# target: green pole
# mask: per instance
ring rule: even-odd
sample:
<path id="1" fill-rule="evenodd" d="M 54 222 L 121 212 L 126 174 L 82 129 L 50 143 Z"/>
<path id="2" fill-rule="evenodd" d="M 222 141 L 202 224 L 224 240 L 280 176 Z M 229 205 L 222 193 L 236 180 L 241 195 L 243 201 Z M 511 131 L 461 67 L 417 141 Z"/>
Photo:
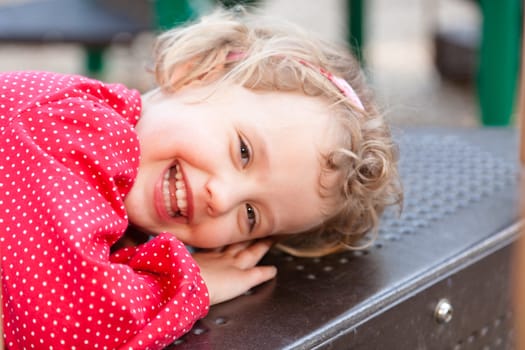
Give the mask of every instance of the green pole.
<path id="1" fill-rule="evenodd" d="M 155 0 L 154 7 L 156 18 L 156 25 L 158 29 L 165 30 L 192 19 L 196 18 L 197 14 L 195 10 L 187 0 Z"/>
<path id="2" fill-rule="evenodd" d="M 482 124 L 489 126 L 501 126 L 510 124 L 514 110 L 517 86 L 517 81 L 521 43 L 521 25 L 522 21 L 521 0 L 480 0 L 483 20 L 481 43 L 479 55 L 479 63 L 477 81 L 478 94 Z"/>
<path id="3" fill-rule="evenodd" d="M 85 69 L 87 70 L 86 74 L 91 77 L 98 78 L 102 76 L 104 69 L 104 57 L 105 47 L 90 47 L 85 49 Z"/>
<path id="4" fill-rule="evenodd" d="M 347 21 L 348 25 L 347 40 L 354 53 L 359 60 L 363 62 L 362 50 L 364 43 L 364 28 L 365 20 L 364 5 L 363 0 L 347 0 Z"/>

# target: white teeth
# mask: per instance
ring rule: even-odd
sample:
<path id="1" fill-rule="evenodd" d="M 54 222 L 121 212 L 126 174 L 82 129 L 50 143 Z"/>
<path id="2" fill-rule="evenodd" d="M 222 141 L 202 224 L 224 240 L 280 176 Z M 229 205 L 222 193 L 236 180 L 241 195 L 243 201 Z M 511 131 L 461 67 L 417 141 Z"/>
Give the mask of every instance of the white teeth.
<path id="1" fill-rule="evenodd" d="M 170 174 L 175 178 L 175 192 L 174 194 L 179 211 L 179 214 L 183 216 L 187 216 L 187 194 L 185 184 L 183 181 L 183 177 L 178 164 L 175 164 L 175 171 L 173 171 L 173 168 L 169 169 L 164 176 L 163 183 L 163 194 L 165 205 L 168 215 L 174 217 L 178 214 L 173 210 L 172 205 L 170 189 Z M 173 172 L 175 173 L 173 176 Z"/>
<path id="2" fill-rule="evenodd" d="M 180 211 L 183 216 L 187 216 L 187 199 L 186 201 L 187 195 L 186 189 L 183 181 L 176 181 L 176 189 L 175 193 L 177 200 L 177 207 L 178 205 Z"/>
<path id="3" fill-rule="evenodd" d="M 169 182 L 169 177 L 170 171 L 167 171 L 164 176 L 163 183 L 163 194 L 165 207 L 169 216 L 173 217 L 176 215 L 172 208 L 170 199 Z"/>

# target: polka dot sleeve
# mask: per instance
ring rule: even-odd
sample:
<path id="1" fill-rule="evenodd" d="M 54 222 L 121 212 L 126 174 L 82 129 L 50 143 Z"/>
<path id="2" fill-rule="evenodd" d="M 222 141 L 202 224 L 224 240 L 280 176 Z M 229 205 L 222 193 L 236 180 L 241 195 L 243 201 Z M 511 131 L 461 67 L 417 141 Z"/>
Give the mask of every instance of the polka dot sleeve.
<path id="1" fill-rule="evenodd" d="M 144 245 L 123 250 L 111 255 L 110 248 L 123 234 L 128 224 L 123 200 L 135 178 L 139 160 L 138 140 L 132 128 L 140 116 L 140 95 L 119 85 L 110 85 L 79 77 L 45 73 L 21 72 L 0 75 L 0 189 L 4 195 L 0 199 L 0 242 L 5 345 L 10 349 L 161 349 L 191 328 L 194 322 L 208 311 L 208 295 L 197 266 L 182 244 L 169 234 L 160 235 Z"/>

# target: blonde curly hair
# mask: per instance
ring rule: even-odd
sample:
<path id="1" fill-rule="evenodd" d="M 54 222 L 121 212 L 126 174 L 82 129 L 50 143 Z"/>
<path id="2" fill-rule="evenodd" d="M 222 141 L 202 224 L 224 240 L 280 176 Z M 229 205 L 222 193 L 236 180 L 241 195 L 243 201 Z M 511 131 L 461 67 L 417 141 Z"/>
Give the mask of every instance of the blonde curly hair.
<path id="1" fill-rule="evenodd" d="M 326 214 L 327 218 L 322 224 L 306 232 L 282 236 L 278 243 L 279 248 L 295 256 L 320 256 L 346 249 L 355 249 L 357 242 L 369 232 L 377 232 L 379 218 L 386 206 L 402 202 L 402 192 L 397 169 L 397 148 L 392 140 L 390 130 L 373 101 L 370 90 L 366 86 L 359 64 L 347 49 L 331 45 L 292 25 L 245 12 L 238 8 L 234 11 L 218 10 L 190 25 L 173 29 L 160 35 L 156 44 L 155 75 L 159 88 L 167 92 L 174 92 L 186 85 L 198 81 L 234 82 L 250 89 L 282 91 L 299 91 L 307 95 L 329 100 L 337 126 L 337 138 L 338 148 L 323 156 L 320 184 L 324 196 L 336 199 L 336 209 Z M 329 80 L 313 67 L 318 67 L 346 80 L 353 88 L 363 104 L 364 110 L 358 107 Z M 337 174 L 339 180 L 335 188 L 327 188 L 322 181 L 324 172 Z"/>

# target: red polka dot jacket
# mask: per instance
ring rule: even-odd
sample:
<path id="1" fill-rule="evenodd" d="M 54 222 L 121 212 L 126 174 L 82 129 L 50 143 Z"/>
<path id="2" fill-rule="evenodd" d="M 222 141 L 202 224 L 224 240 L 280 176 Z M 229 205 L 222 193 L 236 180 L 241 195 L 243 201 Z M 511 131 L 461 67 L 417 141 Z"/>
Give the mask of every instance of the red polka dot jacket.
<path id="1" fill-rule="evenodd" d="M 144 245 L 110 253 L 110 247 L 123 235 L 128 223 L 123 201 L 135 178 L 139 160 L 139 143 L 133 128 L 140 116 L 140 93 L 116 84 L 107 84 L 82 77 L 39 72 L 0 73 L 0 217 L 0 247 L 2 282 L 4 340 L 8 349 L 161 349 L 189 330 L 196 321 L 208 312 L 208 294 L 198 268 L 182 243 L 169 234 L 161 234 Z"/>

